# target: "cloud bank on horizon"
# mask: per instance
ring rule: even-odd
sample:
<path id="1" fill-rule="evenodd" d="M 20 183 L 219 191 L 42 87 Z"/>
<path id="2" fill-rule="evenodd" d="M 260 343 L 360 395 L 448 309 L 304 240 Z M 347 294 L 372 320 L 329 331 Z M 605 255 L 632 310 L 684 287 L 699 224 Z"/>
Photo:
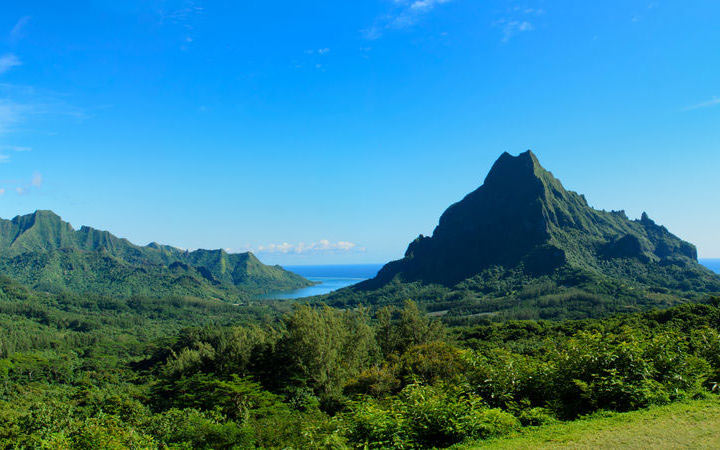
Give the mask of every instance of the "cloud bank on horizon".
<path id="1" fill-rule="evenodd" d="M 248 248 L 248 250 L 259 254 L 275 254 L 296 255 L 346 253 L 349 252 L 364 252 L 366 249 L 353 242 L 343 241 L 332 242 L 326 239 L 323 239 L 316 242 L 307 243 L 301 242 L 293 244 L 288 242 L 267 244 L 258 246 L 254 248 Z"/>

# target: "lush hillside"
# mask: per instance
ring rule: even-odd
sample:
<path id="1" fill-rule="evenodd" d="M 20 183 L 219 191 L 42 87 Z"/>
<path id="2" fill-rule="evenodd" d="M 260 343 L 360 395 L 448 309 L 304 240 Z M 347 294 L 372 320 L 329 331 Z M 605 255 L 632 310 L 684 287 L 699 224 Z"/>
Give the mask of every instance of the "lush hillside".
<path id="1" fill-rule="evenodd" d="M 583 195 L 566 190 L 557 179 L 540 165 L 535 155 L 529 151 L 514 157 L 506 153 L 496 161 L 481 187 L 447 209 L 430 237 L 420 236 L 409 245 L 404 258 L 387 264 L 375 278 L 332 295 L 325 301 L 334 305 L 361 303 L 390 303 L 410 298 L 434 304 L 431 308 L 452 315 L 469 316 L 492 313 L 504 317 L 585 317 L 632 309 L 670 305 L 683 299 L 697 298 L 697 293 L 720 292 L 720 277 L 698 263 L 696 249 L 644 215 L 638 220 L 630 220 L 623 211 L 602 211 L 591 208 Z"/>
<path id="2" fill-rule="evenodd" d="M 122 296 L 143 295 L 147 296 L 186 295 L 234 300 L 242 299 L 254 294 L 274 290 L 291 289 L 311 285 L 304 278 L 276 266 L 265 266 L 251 253 L 229 254 L 222 250 L 199 250 L 190 252 L 154 243 L 143 247 L 135 245 L 108 232 L 84 226 L 77 230 L 51 211 L 37 211 L 32 214 L 16 217 L 11 220 L 0 220 L 0 272 L 36 289 L 53 292 L 65 291 Z"/>
<path id="3" fill-rule="evenodd" d="M 6 278 L 0 280 L 0 448 L 431 448 L 506 436 L 558 423 L 569 423 L 599 411 L 625 411 L 716 395 L 720 364 L 720 303 L 690 304 L 667 310 L 596 320 L 566 322 L 518 321 L 448 330 L 408 302 L 403 308 L 384 308 L 371 315 L 367 310 L 298 307 L 279 318 L 267 306 L 235 307 L 224 302 L 175 297 L 161 300 L 145 298 L 117 299 L 36 293 Z"/>

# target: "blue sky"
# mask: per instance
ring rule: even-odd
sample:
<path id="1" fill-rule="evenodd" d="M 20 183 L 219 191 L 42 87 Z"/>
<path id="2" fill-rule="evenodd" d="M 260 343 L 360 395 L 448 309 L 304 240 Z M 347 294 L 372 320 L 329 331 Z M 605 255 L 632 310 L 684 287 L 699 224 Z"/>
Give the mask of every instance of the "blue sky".
<path id="1" fill-rule="evenodd" d="M 678 235 L 696 244 L 702 257 L 720 257 L 720 58 L 719 4 L 716 0 L 656 1 L 367 0 L 360 2 L 296 1 L 248 2 L 184 0 L 40 2 L 31 0 L 3 5 L 0 29 L 0 217 L 8 218 L 38 209 L 52 209 L 76 226 L 84 224 L 104 229 L 141 244 L 157 241 L 185 248 L 253 249 L 265 262 L 289 264 L 384 262 L 401 256 L 412 237 L 431 233 L 444 208 L 481 184 L 493 161 L 504 151 L 515 153 L 531 148 L 566 187 L 584 193 L 593 207 L 625 210 L 633 218 L 643 211 Z"/>

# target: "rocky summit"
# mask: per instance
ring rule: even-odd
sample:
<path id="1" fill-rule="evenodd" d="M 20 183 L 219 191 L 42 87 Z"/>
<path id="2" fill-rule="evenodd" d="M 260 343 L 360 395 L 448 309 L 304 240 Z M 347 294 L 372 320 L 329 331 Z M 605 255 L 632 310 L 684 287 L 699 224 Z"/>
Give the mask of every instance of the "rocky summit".
<path id="1" fill-rule="evenodd" d="M 496 161 L 482 186 L 445 211 L 431 237 L 420 236 L 410 244 L 403 259 L 389 264 L 380 272 L 379 280 L 388 280 L 396 276 L 406 280 L 422 280 L 447 284 L 454 284 L 493 266 L 518 267 L 531 274 L 549 273 L 565 265 L 602 272 L 615 260 L 631 259 L 651 265 L 698 269 L 696 248 L 691 244 L 683 241 L 655 223 L 644 212 L 640 220 L 629 220 L 623 211 L 613 212 L 599 211 L 589 206 L 584 196 L 565 189 L 559 180 L 541 166 L 537 158 L 530 150 L 514 157 L 506 152 Z"/>
<path id="2" fill-rule="evenodd" d="M 505 153 L 495 162 L 481 186 L 444 211 L 432 236 L 420 236 L 410 243 L 403 259 L 386 264 L 376 277 L 335 296 L 341 298 L 351 292 L 365 292 L 412 283 L 414 287 L 433 285 L 474 294 L 476 299 L 497 296 L 511 297 L 541 279 L 551 281 L 556 287 L 551 290 L 574 287 L 597 294 L 618 296 L 612 290 L 643 290 L 686 292 L 720 292 L 720 277 L 698 264 L 696 248 L 657 224 L 644 213 L 639 220 L 630 220 L 623 211 L 603 211 L 592 208 L 584 196 L 565 189 L 560 181 L 542 167 L 534 153 L 527 151 L 516 156 Z M 381 297 L 386 300 L 394 296 L 386 289 Z M 403 295 L 409 295 L 407 289 L 402 289 Z"/>

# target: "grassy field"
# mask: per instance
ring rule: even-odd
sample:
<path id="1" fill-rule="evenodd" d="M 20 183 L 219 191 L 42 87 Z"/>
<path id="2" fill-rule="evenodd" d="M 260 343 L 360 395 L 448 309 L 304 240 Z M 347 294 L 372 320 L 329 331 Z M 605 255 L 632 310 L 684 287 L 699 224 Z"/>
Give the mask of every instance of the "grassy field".
<path id="1" fill-rule="evenodd" d="M 627 413 L 606 413 L 571 422 L 540 427 L 525 432 L 516 436 L 465 446 L 465 448 L 515 449 L 570 448 L 575 449 L 618 448 L 644 449 L 709 448 L 720 448 L 720 399 L 714 397 L 710 399 L 691 401 Z"/>

